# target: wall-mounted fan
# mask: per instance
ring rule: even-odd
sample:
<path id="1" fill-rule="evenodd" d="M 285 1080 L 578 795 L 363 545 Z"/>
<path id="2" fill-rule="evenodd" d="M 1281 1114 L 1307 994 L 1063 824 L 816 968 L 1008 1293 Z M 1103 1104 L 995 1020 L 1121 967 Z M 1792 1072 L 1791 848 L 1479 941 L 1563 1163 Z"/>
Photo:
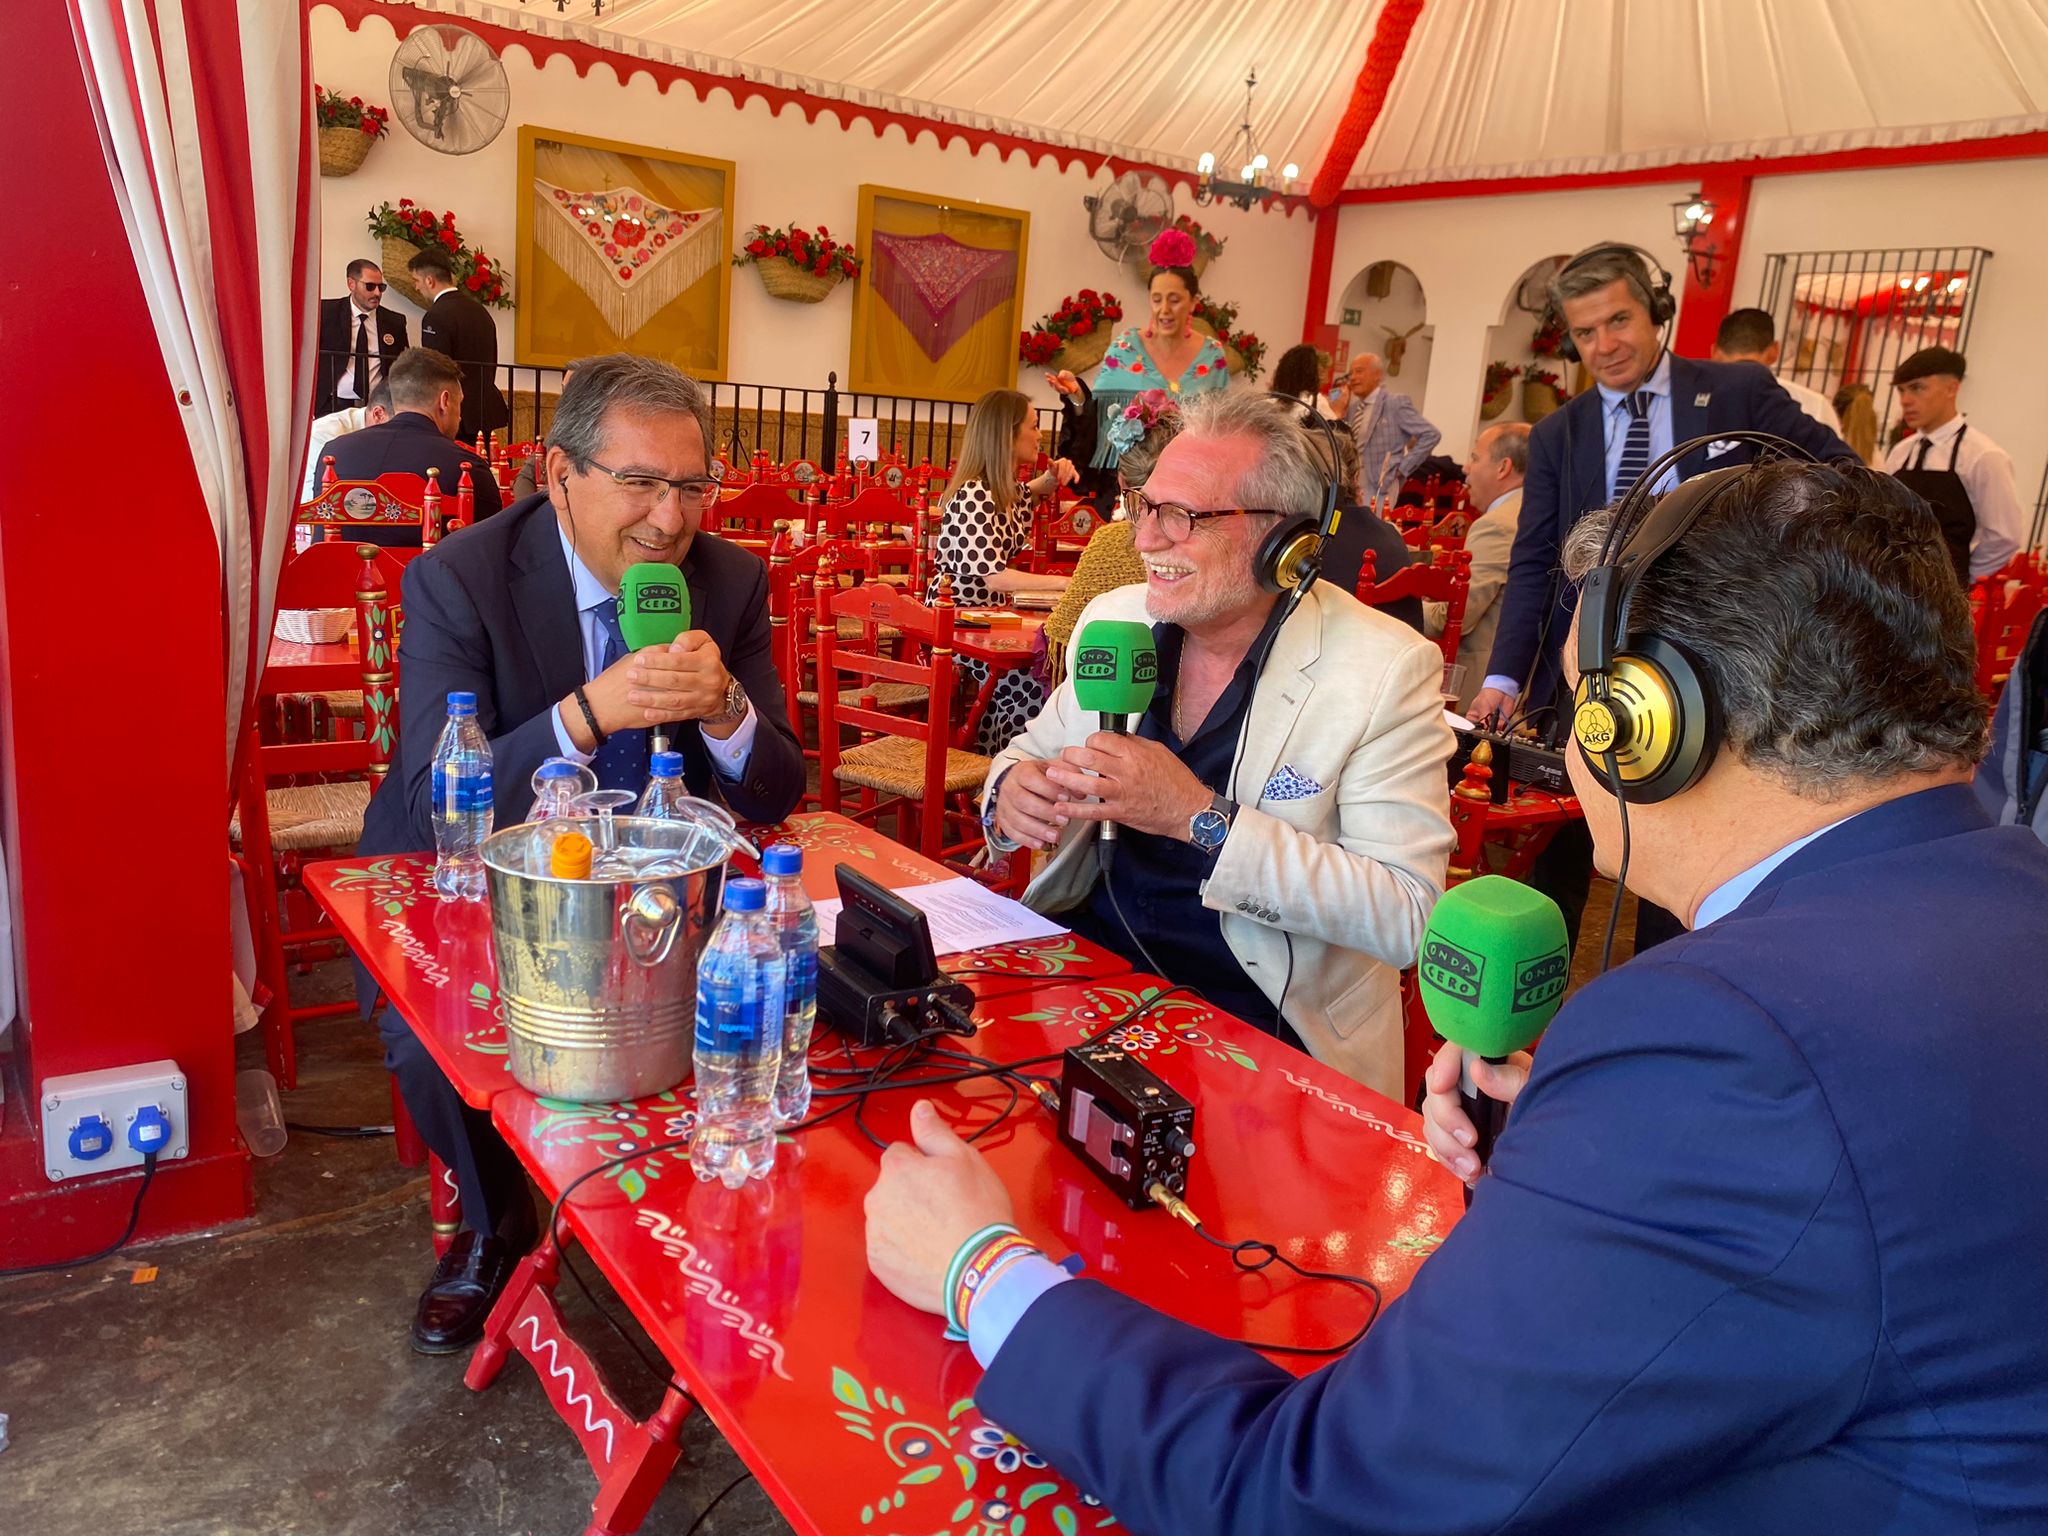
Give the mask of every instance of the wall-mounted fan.
<path id="1" fill-rule="evenodd" d="M 417 140 L 441 154 L 460 155 L 474 153 L 492 142 L 508 121 L 510 93 L 504 67 L 486 43 L 472 33 L 450 24 L 418 27 L 396 48 L 390 68 L 388 87 L 394 115 Z"/>
<path id="2" fill-rule="evenodd" d="M 1088 234 L 1111 260 L 1122 265 L 1133 258 L 1142 261 L 1151 242 L 1174 218 L 1172 194 L 1162 182 L 1128 171 L 1116 178 L 1104 193 L 1083 198 L 1088 215 Z"/>
<path id="3" fill-rule="evenodd" d="M 1514 300 L 1516 308 L 1530 315 L 1544 315 L 1549 309 L 1549 284 L 1569 258 L 1565 256 L 1552 256 L 1538 262 L 1526 271 L 1518 285 Z"/>

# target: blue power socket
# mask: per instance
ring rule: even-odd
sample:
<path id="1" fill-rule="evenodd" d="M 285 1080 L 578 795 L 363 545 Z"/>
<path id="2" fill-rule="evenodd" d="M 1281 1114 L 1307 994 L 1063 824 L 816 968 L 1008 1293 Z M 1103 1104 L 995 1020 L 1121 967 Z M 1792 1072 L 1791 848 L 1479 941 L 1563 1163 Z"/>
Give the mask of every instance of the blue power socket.
<path id="1" fill-rule="evenodd" d="M 104 1156 L 115 1145 L 112 1129 L 102 1117 L 96 1114 L 88 1114 L 80 1119 L 70 1130 L 67 1140 L 70 1156 L 81 1161 L 92 1161 Z"/>

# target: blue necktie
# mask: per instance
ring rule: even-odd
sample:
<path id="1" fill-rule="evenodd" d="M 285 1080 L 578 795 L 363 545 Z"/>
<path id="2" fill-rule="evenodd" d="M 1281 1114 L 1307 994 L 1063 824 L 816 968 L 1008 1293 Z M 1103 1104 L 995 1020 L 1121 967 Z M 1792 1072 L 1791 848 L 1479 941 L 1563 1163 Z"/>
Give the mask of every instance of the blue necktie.
<path id="1" fill-rule="evenodd" d="M 648 731 L 644 727 L 614 732 L 598 751 L 591 764 L 600 788 L 630 790 L 637 795 L 645 788 L 650 769 Z M 600 669 L 611 667 L 628 653 L 614 601 L 608 600 L 595 610 L 602 624 L 605 637 Z"/>
<path id="2" fill-rule="evenodd" d="M 1627 432 L 1617 470 L 1615 483 L 1610 500 L 1618 500 L 1630 490 L 1648 467 L 1650 460 L 1650 409 L 1652 397 L 1648 391 L 1636 391 L 1625 397 L 1623 402 L 1630 416 Z"/>

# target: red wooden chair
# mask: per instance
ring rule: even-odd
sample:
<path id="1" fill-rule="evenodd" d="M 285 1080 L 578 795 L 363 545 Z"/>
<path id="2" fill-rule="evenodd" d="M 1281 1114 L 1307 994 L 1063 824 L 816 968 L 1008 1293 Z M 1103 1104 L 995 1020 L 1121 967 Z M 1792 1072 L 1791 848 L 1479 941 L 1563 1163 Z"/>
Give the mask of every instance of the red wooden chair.
<path id="1" fill-rule="evenodd" d="M 1413 597 L 1446 604 L 1446 624 L 1437 642 L 1448 666 L 1456 661 L 1464 614 L 1469 593 L 1470 553 L 1462 550 L 1439 550 L 1430 562 L 1411 563 L 1382 582 L 1375 579 L 1376 556 L 1372 550 L 1365 551 L 1355 595 L 1368 606 L 1380 606 L 1399 599 Z"/>
<path id="2" fill-rule="evenodd" d="M 767 556 L 778 528 L 802 522 L 805 509 L 790 489 L 756 482 L 731 493 L 724 493 L 705 516 L 703 527 L 723 539 Z"/>
<path id="3" fill-rule="evenodd" d="M 1977 646 L 1977 685 L 1995 704 L 2022 652 L 2035 618 L 2048 603 L 2048 586 L 2035 563 L 2021 555 L 1992 575 L 1973 584 L 1970 595 Z"/>
<path id="4" fill-rule="evenodd" d="M 818 632 L 818 712 L 822 803 L 827 811 L 841 811 L 844 788 L 860 790 L 861 805 L 843 812 L 868 823 L 894 813 L 899 837 L 932 858 L 963 862 L 985 846 L 971 799 L 985 783 L 991 759 L 952 746 L 957 731 L 951 716 L 955 691 L 954 611 L 949 583 L 943 584 L 939 602 L 929 607 L 887 585 L 868 583 L 823 597 L 823 613 L 835 619 L 854 619 L 863 629 L 862 641 L 842 643 L 836 623 L 823 623 Z M 922 715 L 892 715 L 879 708 L 879 690 L 886 684 L 925 689 Z M 923 645 L 925 660 L 912 662 L 883 654 L 878 636 L 884 625 Z M 973 826 L 972 834 L 948 845 L 947 816 Z M 850 728 L 870 735 L 855 746 L 842 746 L 842 733 Z"/>

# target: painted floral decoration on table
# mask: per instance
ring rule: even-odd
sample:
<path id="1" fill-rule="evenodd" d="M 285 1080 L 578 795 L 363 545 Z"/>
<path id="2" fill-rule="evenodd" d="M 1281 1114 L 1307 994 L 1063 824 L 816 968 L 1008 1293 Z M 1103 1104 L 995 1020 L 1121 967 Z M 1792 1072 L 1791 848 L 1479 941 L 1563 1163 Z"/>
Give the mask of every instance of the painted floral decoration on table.
<path id="1" fill-rule="evenodd" d="M 430 875 L 422 875 L 417 868 L 399 868 L 400 864 L 412 856 L 398 855 L 375 860 L 363 867 L 349 867 L 336 871 L 331 882 L 337 891 L 347 891 L 366 896 L 390 916 L 395 916 L 424 898 L 439 899 L 431 884 Z"/>
<path id="2" fill-rule="evenodd" d="M 1256 1061 L 1233 1045 L 1218 1040 L 1190 1017 L 1205 1014 L 1205 1005 L 1186 997 L 1164 995 L 1159 987 L 1147 986 L 1140 991 L 1104 985 L 1086 988 L 1079 1003 L 1059 1003 L 1034 1012 L 1014 1015 L 1015 1022 L 1074 1027 L 1089 1037 L 1107 1031 L 1105 1038 L 1135 1055 L 1175 1055 L 1184 1045 L 1252 1072 L 1260 1070 Z"/>
<path id="3" fill-rule="evenodd" d="M 336 128 L 357 128 L 366 138 L 375 139 L 388 130 L 388 109 L 366 104 L 360 97 L 345 97 L 315 83 L 316 126 L 321 129 Z"/>
<path id="4" fill-rule="evenodd" d="M 456 287 L 490 307 L 512 307 L 512 301 L 506 276 L 481 248 L 470 248 L 458 230 L 453 211 L 437 214 L 402 197 L 395 207 L 387 201 L 369 212 L 367 222 L 370 235 L 408 242 L 423 249 L 438 247 L 448 256 Z"/>
<path id="5" fill-rule="evenodd" d="M 647 1149 L 660 1143 L 686 1139 L 696 1126 L 697 1110 L 690 1096 L 673 1089 L 643 1099 L 620 1103 L 586 1103 L 548 1098 L 535 1100 L 545 1113 L 534 1125 L 532 1134 L 543 1150 L 586 1146 L 608 1160 L 602 1178 L 613 1183 L 630 1202 L 638 1203 L 662 1175 L 663 1166 L 687 1165 L 689 1153 L 685 1146 L 649 1155 Z"/>
<path id="6" fill-rule="evenodd" d="M 1000 1427 L 979 1418 L 970 1399 L 953 1402 L 942 1427 L 912 1418 L 902 1398 L 877 1385 L 866 1387 L 850 1373 L 835 1366 L 830 1377 L 838 1416 L 847 1432 L 877 1446 L 901 1473 L 860 1507 L 860 1527 L 893 1532 L 900 1523 L 931 1536 L 1023 1536 L 1030 1531 L 1051 1531 L 1063 1536 L 1115 1527 L 1115 1518 L 1095 1499 L 1053 1478 L 1045 1461 Z"/>

